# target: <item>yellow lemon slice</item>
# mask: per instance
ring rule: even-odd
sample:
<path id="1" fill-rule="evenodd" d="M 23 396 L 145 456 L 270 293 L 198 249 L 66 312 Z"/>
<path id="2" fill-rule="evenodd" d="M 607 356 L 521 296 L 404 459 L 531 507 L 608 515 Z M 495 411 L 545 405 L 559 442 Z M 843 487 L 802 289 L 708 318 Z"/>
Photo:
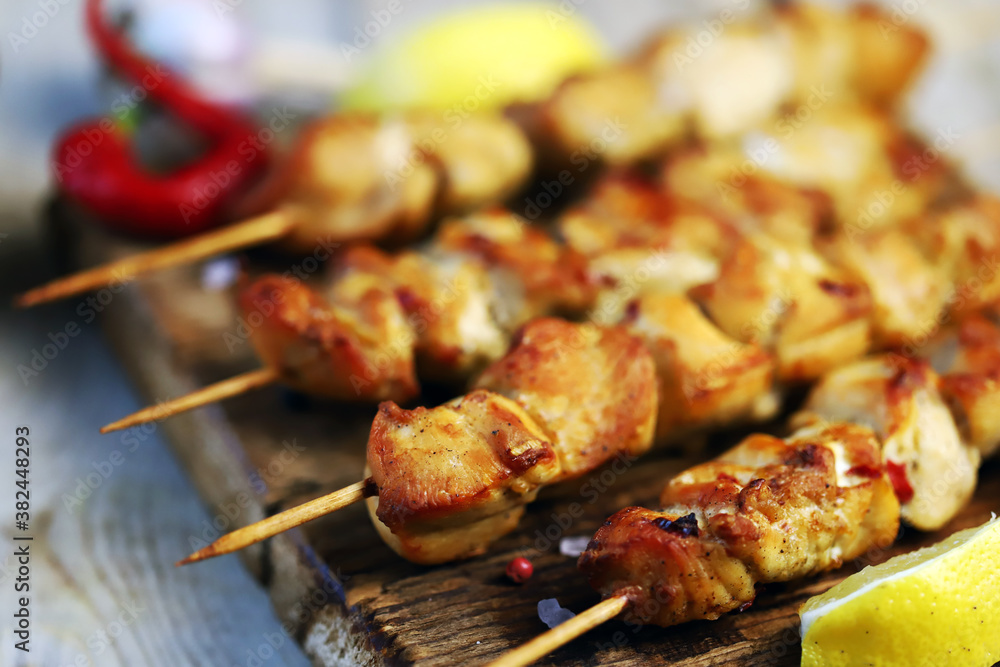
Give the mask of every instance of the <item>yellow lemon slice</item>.
<path id="1" fill-rule="evenodd" d="M 558 5 L 517 4 L 508 6 L 484 7 L 447 14 L 391 43 L 372 43 L 377 52 L 356 86 L 346 92 L 341 101 L 342 106 L 351 110 L 378 111 L 408 108 L 448 109 L 457 105 L 474 108 L 497 108 L 516 101 L 530 102 L 545 98 L 566 76 L 591 69 L 605 60 L 606 47 L 593 28 L 575 13 L 568 13 Z M 357 57 L 367 55 L 361 49 Z"/>
<path id="2" fill-rule="evenodd" d="M 960 532 L 931 547 L 895 557 L 880 565 L 868 567 L 824 593 L 809 600 L 800 610 L 803 640 L 802 665 L 826 667 L 856 665 L 891 666 L 927 666 L 960 665 L 964 667 L 989 666 L 1000 660 L 1000 521 L 995 517 L 985 525 Z"/>

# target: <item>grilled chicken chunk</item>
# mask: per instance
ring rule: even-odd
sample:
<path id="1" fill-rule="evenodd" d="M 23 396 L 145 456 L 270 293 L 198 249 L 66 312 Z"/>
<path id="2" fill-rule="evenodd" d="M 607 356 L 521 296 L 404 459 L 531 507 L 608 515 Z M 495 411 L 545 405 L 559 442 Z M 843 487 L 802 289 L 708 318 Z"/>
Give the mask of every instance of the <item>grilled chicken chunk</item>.
<path id="1" fill-rule="evenodd" d="M 381 122 L 371 116 L 337 115 L 318 122 L 305 130 L 293 149 L 276 189 L 284 205 L 294 212 L 299 223 L 284 242 L 299 254 L 311 254 L 319 238 L 333 242 L 380 239 L 403 240 L 414 238 L 425 229 L 439 190 L 439 176 L 434 166 L 425 161 L 413 165 L 407 176 L 396 183 L 390 183 L 385 175 L 395 173 L 413 154 L 420 154 L 412 131 L 401 121 Z"/>
<path id="2" fill-rule="evenodd" d="M 941 393 L 946 400 L 965 442 L 979 450 L 983 458 L 992 455 L 1000 448 L 1000 327 L 981 315 L 972 315 L 962 320 L 959 325 L 939 335 L 926 350 L 920 349 L 922 356 L 926 356 L 936 371 L 941 374 Z"/>
<path id="3" fill-rule="evenodd" d="M 989 195 L 980 194 L 933 213 L 928 217 L 916 218 L 905 226 L 905 232 L 919 243 L 922 251 L 932 265 L 949 278 L 953 291 L 948 302 L 951 309 L 960 313 L 972 312 L 1000 301 L 1000 220 L 1000 199 Z"/>
<path id="4" fill-rule="evenodd" d="M 646 69 L 629 64 L 623 64 L 603 71 L 573 77 L 563 82 L 549 99 L 540 104 L 535 112 L 529 115 L 529 133 L 555 166 L 577 169 L 579 165 L 597 161 L 612 165 L 626 165 L 659 155 L 681 138 L 684 128 L 682 116 L 668 107 Z"/>
<path id="5" fill-rule="evenodd" d="M 812 111 L 836 98 L 839 104 L 858 100 L 880 107 L 892 107 L 919 71 L 927 51 L 927 38 L 913 26 L 894 24 L 892 35 L 883 35 L 881 26 L 893 17 L 871 6 L 842 12 L 803 3 L 792 3 L 750 20 L 734 22 L 713 38 L 710 49 L 699 46 L 698 33 L 704 26 L 664 33 L 638 54 L 633 60 L 566 81 L 531 117 L 535 143 L 567 160 L 583 155 L 617 166 L 656 156 L 680 143 L 691 132 L 710 140 L 725 140 L 774 123 L 786 109 Z"/>
<path id="6" fill-rule="evenodd" d="M 743 343 L 728 336 L 717 328 L 689 298 L 678 294 L 649 294 L 629 303 L 623 323 L 632 333 L 639 336 L 655 360 L 659 386 L 659 408 L 656 423 L 657 441 L 678 441 L 691 432 L 747 421 L 763 421 L 777 413 L 780 403 L 773 384 L 775 360 L 757 345 Z"/>
<path id="7" fill-rule="evenodd" d="M 423 234 L 433 218 L 503 201 L 523 184 L 532 171 L 532 149 L 519 127 L 499 114 L 480 113 L 467 117 L 457 128 L 421 111 L 384 120 L 364 115 L 341 114 L 324 119 L 307 128 L 295 145 L 279 178 L 268 191 L 295 215 L 298 223 L 285 243 L 296 252 L 310 254 L 319 241 L 372 241 L 405 242 Z"/>
<path id="8" fill-rule="evenodd" d="M 595 319 L 604 322 L 614 321 L 627 301 L 642 292 L 682 292 L 693 286 L 714 280 L 719 274 L 719 260 L 738 239 L 736 231 L 726 221 L 699 205 L 662 192 L 652 183 L 633 173 L 619 172 L 601 178 L 583 201 L 559 218 L 559 230 L 567 245 L 587 259 L 587 269 L 591 283 L 603 287 L 595 307 Z"/>
<path id="9" fill-rule="evenodd" d="M 880 348 L 906 345 L 914 340 L 933 335 L 952 298 L 952 289 L 945 271 L 931 263 L 922 253 L 913 238 L 902 229 L 883 229 L 855 235 L 841 234 L 826 249 L 831 257 L 850 272 L 855 279 L 869 286 L 873 308 L 871 314 L 874 338 Z"/>
<path id="10" fill-rule="evenodd" d="M 368 469 L 379 495 L 368 502 L 380 534 L 397 553 L 417 563 L 436 563 L 481 554 L 491 542 L 513 529 L 540 486 L 577 477 L 621 456 L 634 457 L 651 447 L 657 403 L 657 390 L 653 360 L 639 341 L 623 330 L 542 318 L 525 326 L 504 358 L 487 368 L 470 394 L 434 409 L 403 410 L 392 403 L 382 403 L 368 442 Z"/>
<path id="11" fill-rule="evenodd" d="M 435 256 L 457 254 L 474 258 L 487 269 L 498 299 L 493 308 L 494 315 L 509 331 L 532 318 L 550 314 L 579 315 L 593 303 L 596 286 L 587 272 L 587 259 L 573 248 L 558 242 L 548 234 L 509 211 L 495 207 L 462 218 L 445 220 L 433 238 L 431 245 Z"/>
<path id="12" fill-rule="evenodd" d="M 696 619 L 714 619 L 755 600 L 755 585 L 804 577 L 838 566 L 876 546 L 884 548 L 894 540 L 898 529 L 899 505 L 881 463 L 878 440 L 870 430 L 849 423 L 806 427 L 785 440 L 755 434 L 718 458 L 675 476 L 662 493 L 660 512 L 632 506 L 617 513 L 604 523 L 579 559 L 579 567 L 602 596 L 627 596 L 630 617 L 641 623 L 668 626 Z"/>
<path id="13" fill-rule="evenodd" d="M 729 222 L 740 235 L 765 234 L 785 242 L 812 244 L 815 236 L 831 225 L 833 218 L 832 201 L 828 195 L 818 190 L 801 188 L 759 170 L 744 151 L 735 147 L 716 143 L 675 152 L 663 162 L 659 178 L 660 186 L 664 192 L 687 201 L 694 202 Z"/>
<path id="14" fill-rule="evenodd" d="M 547 435 L 562 467 L 560 480 L 569 479 L 593 470 L 620 455 L 637 456 L 648 450 L 653 441 L 654 422 L 657 416 L 657 379 L 653 359 L 640 340 L 621 327 L 600 327 L 589 324 L 572 324 L 562 320 L 548 318 L 531 321 L 517 335 L 508 353 L 485 370 L 474 385 L 501 394 L 523 406 Z"/>
<path id="15" fill-rule="evenodd" d="M 720 329 L 730 336 L 746 343 L 755 343 L 775 354 L 777 361 L 777 377 L 787 381 L 806 381 L 864 354 L 870 346 L 870 298 L 867 286 L 829 262 L 810 245 L 788 242 L 764 235 L 754 235 L 744 238 L 725 261 L 719 279 L 691 293 Z"/>
<path id="16" fill-rule="evenodd" d="M 460 214 L 488 205 L 500 203 L 520 189 L 533 169 L 532 146 L 518 125 L 498 114 L 480 112 L 466 116 L 458 123 L 446 121 L 447 116 L 428 112 L 410 112 L 405 117 L 406 124 L 413 136 L 419 155 L 412 156 L 414 161 L 425 158 L 438 169 L 441 184 L 435 212 L 440 215 Z M 408 178 L 404 173 L 399 173 L 400 178 Z"/>
<path id="17" fill-rule="evenodd" d="M 560 461 L 542 428 L 514 400 L 480 389 L 436 408 L 405 410 L 390 402 L 382 404 L 372 426 L 368 449 L 368 473 L 378 489 L 378 496 L 368 499 L 369 512 L 381 536 L 399 555 L 420 564 L 434 564 L 481 554 L 492 540 L 513 530 L 524 512 L 524 506 L 535 498 L 540 487 L 560 476 Z"/>
<path id="18" fill-rule="evenodd" d="M 336 282 L 325 298 L 306 285 L 293 278 L 274 275 L 264 276 L 240 291 L 239 303 L 243 317 L 251 331 L 250 339 L 258 355 L 266 365 L 278 371 L 283 383 L 300 391 L 337 400 L 373 402 L 385 400 L 406 401 L 416 396 L 418 389 L 412 345 L 415 334 L 393 290 L 377 274 L 356 270 L 347 274 L 344 280 Z"/>
<path id="19" fill-rule="evenodd" d="M 826 375 L 815 386 L 795 423 L 810 423 L 818 420 L 847 421 L 870 426 L 882 441 L 882 455 L 888 467 L 902 506 L 902 516 L 911 525 L 922 530 L 935 530 L 945 525 L 969 500 L 976 485 L 979 451 L 965 444 L 949 410 L 938 390 L 939 378 L 926 362 L 908 359 L 899 355 L 886 354 L 849 364 Z"/>

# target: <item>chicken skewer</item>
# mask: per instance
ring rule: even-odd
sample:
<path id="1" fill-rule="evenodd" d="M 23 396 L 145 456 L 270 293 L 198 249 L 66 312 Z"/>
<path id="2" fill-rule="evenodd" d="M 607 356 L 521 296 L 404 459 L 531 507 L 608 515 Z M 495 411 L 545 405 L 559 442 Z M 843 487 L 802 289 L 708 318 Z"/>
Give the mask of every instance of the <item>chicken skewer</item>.
<path id="1" fill-rule="evenodd" d="M 328 242 L 414 238 L 427 228 L 431 219 L 503 200 L 526 181 L 534 158 L 558 165 L 597 161 L 610 165 L 633 164 L 662 154 L 695 127 L 699 136 L 711 139 L 736 136 L 775 116 L 781 108 L 807 102 L 817 85 L 833 83 L 835 93 L 889 108 L 920 69 L 926 50 L 926 37 L 907 26 L 876 40 L 881 13 L 868 9 L 839 13 L 808 6 L 792 6 L 775 11 L 766 22 L 734 27 L 721 36 L 709 68 L 739 81 L 758 81 L 760 76 L 744 77 L 744 68 L 766 69 L 771 77 L 768 86 L 720 85 L 703 71 L 706 61 L 686 69 L 672 62 L 688 37 L 685 31 L 668 32 L 635 58 L 601 72 L 567 81 L 549 100 L 514 115 L 523 117 L 524 130 L 499 115 L 477 114 L 447 128 L 425 113 L 409 113 L 400 121 L 345 115 L 318 122 L 300 138 L 287 165 L 264 197 L 266 206 L 282 201 L 273 213 L 235 225 L 232 234 L 207 236 L 201 243 L 159 249 L 53 282 L 25 293 L 14 302 L 23 308 L 99 287 L 121 273 L 130 276 L 277 239 L 298 253 Z M 855 49 L 835 50 L 837 58 L 822 57 L 837 43 L 855 44 Z M 664 104 L 661 91 L 672 91 L 674 104 Z M 617 118 L 611 141 L 607 123 Z M 869 67 L 873 59 L 882 67 Z"/>
<path id="2" fill-rule="evenodd" d="M 921 530 L 938 530 L 966 503 L 975 485 L 979 451 L 991 451 L 1000 445 L 1000 433 L 990 412 L 980 409 L 957 413 L 966 431 L 980 435 L 973 443 L 961 434 L 947 407 L 958 403 L 949 386 L 977 387 L 976 399 L 985 406 L 1000 400 L 1000 388 L 991 383 L 989 392 L 983 390 L 1000 369 L 995 349 L 984 348 L 1000 338 L 1000 328 L 976 315 L 958 326 L 959 348 L 948 356 L 953 370 L 939 379 L 925 360 L 909 358 L 893 353 L 861 360 L 830 372 L 816 385 L 802 411 L 790 421 L 804 432 L 828 423 L 851 423 L 851 428 L 872 427 L 881 443 L 879 465 L 884 466 L 906 521 Z M 579 396 L 580 379 L 571 374 L 584 363 L 583 347 L 565 344 L 578 331 L 595 335 L 593 325 L 575 325 L 556 320 L 539 320 L 527 326 L 519 342 L 505 358 L 488 368 L 476 385 L 498 391 L 524 405 L 541 425 L 549 424 L 559 409 L 547 406 L 586 405 L 586 414 L 592 414 L 591 403 Z M 362 482 L 228 535 L 184 562 L 228 553 L 362 499 L 377 495 L 387 480 L 370 477 Z M 659 369 L 659 419 L 670 418 L 673 396 L 665 391 L 662 365 Z M 994 365 L 970 373 L 966 360 L 989 354 Z M 412 487 L 395 496 L 396 507 L 406 514 Z M 571 411 L 557 422 L 558 433 L 570 429 L 578 414 Z M 957 332 L 947 331 L 926 352 L 937 357 L 936 347 L 950 342 Z M 859 464 L 838 467 L 838 474 L 849 469 L 861 476 L 874 474 Z M 723 398 L 707 401 L 710 405 L 725 406 L 726 387 L 707 389 Z M 392 411 L 380 410 L 379 419 L 407 414 L 392 405 Z M 613 401 L 624 389 L 620 384 L 609 384 L 608 395 Z M 383 537 L 393 545 L 393 537 L 377 522 Z M 703 425 L 725 421 L 718 416 L 704 419 Z M 400 554 L 412 559 L 415 553 L 394 546 Z M 564 352 L 562 359 L 552 354 L 554 345 Z M 537 378 L 570 378 L 560 385 L 554 381 Z M 664 439 L 664 429 L 657 428 L 657 439 Z M 745 382 L 742 389 L 752 389 L 753 384 Z M 411 481 L 417 474 L 402 474 Z M 839 453 L 841 444 L 830 445 Z M 592 463 L 596 468 L 606 457 Z M 446 542 L 457 540 L 450 533 Z M 388 502 L 382 493 L 382 508 Z M 582 439 L 574 443 L 583 449 Z"/>
<path id="3" fill-rule="evenodd" d="M 547 318 L 528 323 L 507 355 L 484 372 L 470 393 L 436 408 L 405 410 L 390 401 L 382 404 L 372 426 L 368 444 L 368 477 L 361 482 L 227 535 L 180 562 L 188 563 L 234 551 L 361 499 L 369 498 L 369 513 L 380 535 L 394 551 L 416 563 L 433 564 L 482 554 L 492 541 L 514 529 L 528 504 L 543 486 L 578 477 L 621 455 L 637 456 L 651 447 L 657 410 L 657 382 L 653 359 L 640 341 L 620 327 L 607 328 Z"/>
<path id="4" fill-rule="evenodd" d="M 925 243 L 894 226 L 853 236 L 848 228 L 827 239 L 819 227 L 830 211 L 825 197 L 772 177 L 751 177 L 721 211 L 707 207 L 717 191 L 719 166 L 732 156 L 710 152 L 677 156 L 666 164 L 661 193 L 629 176 L 612 175 L 602 180 L 586 201 L 558 220 L 562 247 L 511 214 L 486 212 L 447 223 L 424 251 L 390 258 L 371 248 L 348 252 L 325 299 L 298 284 L 266 277 L 243 292 L 243 317 L 265 320 L 251 335 L 254 346 L 273 372 L 260 371 L 129 416 L 104 428 L 112 431 L 169 415 L 278 380 L 303 392 L 343 400 L 406 400 L 416 393 L 415 366 L 452 369 L 452 377 L 468 377 L 470 357 L 497 358 L 512 330 L 530 317 L 550 313 L 577 315 L 589 307 L 594 320 L 613 323 L 623 317 L 622 287 L 635 292 L 695 290 L 692 295 L 726 336 L 751 345 L 762 341 L 779 355 L 779 380 L 808 381 L 838 363 L 858 357 L 870 347 L 873 327 L 876 347 L 896 344 L 922 332 L 925 322 L 958 305 L 944 302 L 949 282 L 962 280 L 971 247 L 980 255 L 1000 247 L 1000 218 L 991 199 L 949 204 L 938 226 L 954 237 L 951 254 L 935 257 L 931 240 Z M 907 187 L 910 199 L 927 205 L 955 175 L 944 167 Z M 875 158 L 854 170 L 869 186 L 882 184 L 903 166 Z M 1000 281 L 995 278 L 972 297 L 977 304 L 1000 297 Z M 352 342 L 350 358 L 329 346 L 345 339 Z M 406 319 L 424 324 L 436 320 L 422 333 L 407 330 Z M 458 327 L 477 321 L 474 343 Z M 869 288 L 878 306 L 867 322 Z M 982 246 L 983 228 L 993 232 L 992 246 Z M 848 274 L 829 266 L 828 257 L 845 266 Z M 679 175 L 698 174 L 697 188 Z M 505 322 L 497 321 L 497 308 L 508 314 Z M 883 154 L 899 139 L 892 133 Z M 885 267 L 875 275 L 868 266 Z M 307 369 L 305 359 L 320 362 Z"/>
<path id="5" fill-rule="evenodd" d="M 250 337 L 266 368 L 139 412 L 105 427 L 103 433 L 170 415 L 277 380 L 306 393 L 344 401 L 378 402 L 383 400 L 408 401 L 418 394 L 417 372 L 444 381 L 464 380 L 503 354 L 515 330 L 531 318 L 552 313 L 581 314 L 592 300 L 593 289 L 580 256 L 511 214 L 497 209 L 446 222 L 425 249 L 390 255 L 369 246 L 353 246 L 335 258 L 336 271 L 323 294 L 299 282 L 268 274 L 241 289 L 239 304 L 245 318 L 262 320 Z"/>
<path id="6" fill-rule="evenodd" d="M 829 308 L 830 296 L 820 290 L 838 288 L 863 311 L 864 289 L 851 297 L 850 286 L 831 272 L 822 283 L 806 274 L 799 294 L 790 295 L 777 264 L 790 245 L 814 245 L 821 221 L 830 213 L 824 198 L 777 179 L 751 178 L 725 210 L 714 211 L 720 166 L 733 158 L 724 150 L 671 159 L 666 165 L 661 193 L 628 176 L 606 176 L 586 200 L 559 220 L 559 235 L 567 241 L 562 248 L 511 214 L 485 212 L 448 223 L 419 255 L 409 253 L 390 259 L 371 249 L 346 254 L 328 295 L 315 297 L 297 283 L 264 278 L 243 294 L 244 317 L 267 320 L 251 336 L 260 356 L 276 371 L 269 375 L 258 372 L 133 415 L 106 427 L 110 431 L 194 407 L 279 378 L 302 392 L 344 400 L 405 400 L 417 387 L 412 372 L 413 351 L 398 343 L 389 350 L 370 343 L 349 358 L 323 359 L 313 334 L 303 341 L 303 333 L 325 330 L 329 340 L 352 339 L 351 329 L 373 341 L 413 340 L 415 348 L 424 343 L 402 323 L 390 324 L 392 318 L 428 321 L 427 308 L 438 302 L 441 312 L 427 336 L 444 336 L 431 344 L 444 353 L 470 346 L 461 333 L 442 330 L 476 320 L 481 354 L 496 359 L 511 331 L 530 316 L 545 314 L 553 307 L 561 314 L 578 314 L 589 306 L 595 320 L 609 322 L 621 317 L 621 287 L 644 277 L 642 289 L 678 292 L 715 279 L 719 294 L 703 293 L 702 306 L 719 314 L 736 313 L 719 321 L 728 335 L 753 343 L 742 330 L 748 321 L 770 319 L 754 328 L 760 337 L 771 337 L 792 320 L 812 323 L 796 335 L 809 340 L 825 327 L 835 332 L 842 304 Z M 845 125 L 842 114 L 821 124 L 869 147 L 853 171 L 868 186 L 880 185 L 899 168 L 891 157 L 900 138 L 878 117 L 855 110 L 866 122 Z M 867 344 L 867 327 L 856 318 L 852 327 L 843 328 L 827 344 L 853 347 L 856 357 Z M 369 291 L 380 291 L 379 313 L 361 303 L 362 289 L 377 274 L 396 289 L 397 307 L 388 291 L 372 285 Z M 909 186 L 912 199 L 932 201 L 942 177 Z M 472 297 L 487 299 L 508 314 L 508 322 L 493 322 Z M 793 247 L 800 273 L 817 264 L 813 253 Z M 456 360 L 436 353 L 420 366 L 455 368 Z M 791 351 L 786 368 L 800 362 L 793 339 L 775 343 Z M 308 316 L 278 302 L 302 305 L 320 316 Z M 793 303 L 793 299 L 819 306 L 809 314 Z M 653 272 L 649 265 L 653 248 L 663 259 Z M 373 356 L 390 359 L 387 368 L 374 368 Z M 790 312 L 767 316 L 776 301 Z M 384 378 L 397 386 L 370 393 Z M 457 300 L 453 294 L 460 275 L 466 284 Z M 337 386 L 355 375 L 363 386 Z M 699 175 L 694 183 L 675 176 L 692 172 Z M 323 362 L 308 370 L 301 361 L 310 358 Z M 728 307 L 734 297 L 746 305 L 738 311 Z M 480 267 L 462 264 L 461 258 L 475 261 Z M 366 368 L 346 370 L 359 360 Z M 525 298 L 513 293 L 519 282 Z M 756 298 L 748 298 L 749 291 L 759 287 Z M 459 367 L 468 356 L 458 354 Z M 757 221 L 747 229 L 745 220 Z"/>
<path id="7" fill-rule="evenodd" d="M 876 546 L 884 547 L 894 540 L 899 526 L 899 505 L 880 460 L 878 440 L 870 430 L 848 423 L 801 429 L 785 440 L 754 434 L 713 461 L 694 467 L 674 478 L 663 491 L 660 512 L 631 506 L 608 518 L 579 559 L 579 567 L 605 601 L 583 614 L 580 622 L 560 632 L 560 625 L 491 664 L 495 667 L 511 667 L 529 664 L 560 645 L 627 609 L 631 622 L 667 626 L 695 619 L 714 619 L 756 599 L 755 585 L 804 577 L 834 568 Z"/>
<path id="8" fill-rule="evenodd" d="M 287 249 L 296 253 L 311 253 L 317 246 L 387 238 L 399 243 L 422 235 L 432 219 L 500 202 L 521 188 L 532 171 L 531 146 L 515 124 L 499 115 L 483 113 L 468 117 L 458 129 L 449 130 L 448 141 L 438 145 L 429 137 L 445 130 L 423 112 L 412 112 L 399 119 L 378 120 L 367 116 L 335 116 L 315 123 L 302 133 L 280 173 L 263 189 L 255 208 L 278 205 L 273 211 L 204 235 L 129 257 L 58 280 L 26 292 L 14 302 L 22 308 L 95 289 L 122 275 L 130 277 L 254 245 L 280 240 Z"/>
<path id="9" fill-rule="evenodd" d="M 996 365 L 971 373 L 963 361 L 951 361 L 955 375 L 938 378 L 928 362 L 894 353 L 864 359 L 831 372 L 814 387 L 803 409 L 789 421 L 795 432 L 784 440 L 754 434 L 712 462 L 701 464 L 673 478 L 660 497 L 661 512 L 631 506 L 606 521 L 579 559 L 579 567 L 605 600 L 579 616 L 575 624 L 555 628 L 491 664 L 503 667 L 524 666 L 626 609 L 636 622 L 666 626 L 697 619 L 714 619 L 754 600 L 754 584 L 795 579 L 836 567 L 872 548 L 885 548 L 894 541 L 900 519 L 921 530 L 938 530 L 957 514 L 973 492 L 981 448 L 994 449 L 1000 444 L 1000 432 L 971 443 L 961 432 L 987 433 L 995 420 L 983 412 L 948 411 L 955 401 L 938 391 L 959 383 L 984 387 L 996 373 Z M 958 326 L 959 349 L 952 358 L 973 358 L 985 354 L 984 341 L 1000 339 L 1000 328 L 975 315 Z M 952 345 L 948 331 L 934 345 Z M 993 385 L 988 400 L 996 401 L 1000 390 Z"/>

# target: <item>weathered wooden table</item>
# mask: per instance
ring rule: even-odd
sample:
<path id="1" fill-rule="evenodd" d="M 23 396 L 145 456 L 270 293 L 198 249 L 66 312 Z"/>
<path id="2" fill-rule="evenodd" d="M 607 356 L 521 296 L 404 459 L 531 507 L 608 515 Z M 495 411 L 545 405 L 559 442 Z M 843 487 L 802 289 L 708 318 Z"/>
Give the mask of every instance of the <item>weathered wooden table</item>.
<path id="1" fill-rule="evenodd" d="M 628 504 L 653 504 L 666 478 L 693 462 L 679 455 L 659 451 L 618 474 L 609 470 L 546 491 L 529 509 L 520 529 L 500 541 L 487 556 L 446 566 L 420 568 L 401 559 L 382 544 L 360 504 L 243 551 L 240 557 L 268 589 L 276 611 L 316 663 L 324 665 L 451 665 L 484 662 L 544 631 L 535 609 L 539 599 L 553 598 L 577 612 L 599 600 L 575 569 L 575 559 L 558 554 L 560 537 L 589 536 L 606 516 Z M 363 478 L 365 438 L 375 408 L 294 401 L 280 389 L 269 388 L 163 421 L 163 428 L 215 518 L 211 525 L 192 526 L 189 544 L 177 544 L 177 559 L 227 531 Z M 645 628 L 637 631 L 617 621 L 609 622 L 548 657 L 540 664 L 639 665 L 793 665 L 800 660 L 797 607 L 808 597 L 826 589 L 868 563 L 936 541 L 952 531 L 982 523 L 1000 508 L 1000 467 L 994 461 L 982 469 L 982 480 L 973 503 L 943 531 L 929 536 L 907 531 L 893 548 L 816 579 L 768 587 L 749 610 L 712 622 L 699 622 L 669 629 Z M 129 306 L 109 309 L 104 323 L 107 334 L 143 394 L 152 402 L 173 397 L 257 366 L 250 344 L 241 336 L 230 290 L 208 291 L 201 285 L 201 267 L 185 267 L 152 275 L 129 286 L 119 297 Z M 62 234 L 74 236 L 75 260 L 90 265 L 138 249 L 74 220 L 58 205 L 54 219 Z M 532 579 L 521 587 L 508 582 L 503 575 L 506 562 L 528 549 L 536 571 Z M 287 270 L 292 260 L 255 253 L 255 265 Z M 573 520 L 566 508 L 575 501 L 584 507 L 583 515 Z M 738 434 L 717 437 L 716 448 Z"/>

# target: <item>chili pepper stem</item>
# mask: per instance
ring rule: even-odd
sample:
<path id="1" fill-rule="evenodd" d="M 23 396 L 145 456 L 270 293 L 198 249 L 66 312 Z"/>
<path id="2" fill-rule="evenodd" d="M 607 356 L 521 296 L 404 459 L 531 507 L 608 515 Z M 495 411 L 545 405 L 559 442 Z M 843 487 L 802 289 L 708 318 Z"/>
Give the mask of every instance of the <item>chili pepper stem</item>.
<path id="1" fill-rule="evenodd" d="M 135 255 L 56 280 L 31 290 L 15 298 L 15 307 L 25 308 L 67 297 L 105 286 L 113 281 L 127 282 L 144 273 L 197 261 L 215 255 L 282 238 L 290 232 L 298 221 L 288 210 L 280 209 L 275 211 L 190 239 Z"/>

